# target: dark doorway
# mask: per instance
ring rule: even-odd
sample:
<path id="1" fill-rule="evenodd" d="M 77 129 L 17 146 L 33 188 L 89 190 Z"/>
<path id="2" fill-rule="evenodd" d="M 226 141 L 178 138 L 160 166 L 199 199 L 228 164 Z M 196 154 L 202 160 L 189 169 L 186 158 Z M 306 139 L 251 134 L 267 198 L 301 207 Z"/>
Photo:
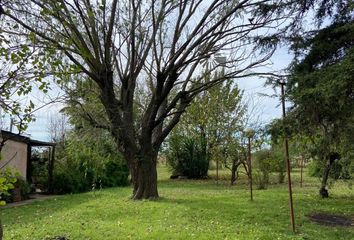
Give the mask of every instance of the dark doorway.
<path id="1" fill-rule="evenodd" d="M 35 141 L 31 140 L 28 147 L 28 152 L 27 175 L 27 181 L 31 184 L 32 192 L 39 193 L 52 193 L 52 188 L 53 172 L 54 164 L 55 144 L 46 142 Z"/>

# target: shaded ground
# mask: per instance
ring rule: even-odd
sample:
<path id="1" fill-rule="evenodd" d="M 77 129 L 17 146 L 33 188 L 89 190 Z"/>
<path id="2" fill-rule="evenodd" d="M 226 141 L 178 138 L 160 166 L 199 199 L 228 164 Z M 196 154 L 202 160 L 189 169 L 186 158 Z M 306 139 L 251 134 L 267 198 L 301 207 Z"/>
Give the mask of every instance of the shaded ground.
<path id="1" fill-rule="evenodd" d="M 345 216 L 329 214 L 325 213 L 313 213 L 306 216 L 312 221 L 323 225 L 330 226 L 340 226 L 349 227 L 354 226 L 354 222 L 353 218 Z"/>
<path id="2" fill-rule="evenodd" d="M 3 208 L 8 208 L 20 206 L 26 205 L 37 201 L 41 201 L 49 199 L 57 198 L 61 196 L 57 195 L 50 195 L 36 194 L 32 194 L 31 196 L 30 194 L 30 199 L 26 200 L 25 200 L 18 202 L 9 203 L 4 206 L 0 207 Z"/>
<path id="3" fill-rule="evenodd" d="M 47 240 L 69 240 L 69 239 L 63 236 L 56 236 L 58 237 L 50 238 L 45 239 Z"/>

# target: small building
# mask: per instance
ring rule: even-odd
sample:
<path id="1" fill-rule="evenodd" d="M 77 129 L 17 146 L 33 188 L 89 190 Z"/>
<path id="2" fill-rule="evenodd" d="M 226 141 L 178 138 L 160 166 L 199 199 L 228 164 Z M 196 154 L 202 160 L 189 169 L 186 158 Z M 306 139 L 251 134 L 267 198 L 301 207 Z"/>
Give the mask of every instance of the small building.
<path id="1" fill-rule="evenodd" d="M 1 130 L 0 141 L 1 156 L 0 165 L 0 170 L 6 167 L 12 168 L 18 171 L 21 176 L 29 183 L 33 183 L 33 172 L 32 165 L 33 167 L 32 150 L 35 147 L 48 147 L 50 155 L 48 158 L 48 191 L 52 190 L 51 189 L 53 174 L 54 159 L 55 147 L 55 143 L 34 140 L 28 137 L 7 131 Z"/>

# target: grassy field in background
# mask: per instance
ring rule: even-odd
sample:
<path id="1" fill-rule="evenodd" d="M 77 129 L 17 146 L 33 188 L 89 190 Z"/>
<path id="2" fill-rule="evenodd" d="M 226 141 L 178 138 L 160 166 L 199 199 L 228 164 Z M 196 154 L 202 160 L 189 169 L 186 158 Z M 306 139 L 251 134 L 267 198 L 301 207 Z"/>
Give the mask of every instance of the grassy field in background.
<path id="1" fill-rule="evenodd" d="M 348 187 L 348 183 L 338 182 L 330 187 L 330 199 L 319 199 L 318 194 L 319 179 L 306 177 L 303 189 L 299 187 L 299 172 L 295 170 L 293 175 L 294 189 L 294 201 L 297 232 L 293 234 L 290 229 L 288 209 L 288 193 L 286 184 L 272 184 L 265 190 L 254 190 L 254 202 L 249 201 L 249 193 L 245 176 L 241 175 L 238 183 L 234 186 L 229 186 L 226 170 L 221 171 L 223 180 L 216 183 L 215 179 L 201 180 L 170 180 L 168 170 L 164 167 L 159 167 L 159 191 L 161 199 L 154 201 L 133 201 L 129 199 L 131 187 L 114 188 L 80 194 L 68 195 L 19 207 L 1 209 L 1 217 L 5 230 L 5 240 L 46 239 L 51 239 L 56 236 L 64 236 L 71 240 L 92 239 L 106 240 L 125 239 L 274 239 L 333 239 L 350 240 L 354 239 L 354 227 L 335 227 L 323 226 L 309 221 L 305 215 L 316 212 L 332 213 L 348 216 L 354 216 L 354 191 Z M 215 178 L 215 171 L 209 174 Z M 277 178 L 272 175 L 272 182 Z"/>

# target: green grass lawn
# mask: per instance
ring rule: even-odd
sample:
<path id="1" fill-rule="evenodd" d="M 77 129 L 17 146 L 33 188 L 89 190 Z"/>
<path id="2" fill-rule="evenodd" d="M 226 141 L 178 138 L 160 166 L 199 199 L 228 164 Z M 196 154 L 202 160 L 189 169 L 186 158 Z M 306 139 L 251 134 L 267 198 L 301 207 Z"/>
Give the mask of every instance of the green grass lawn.
<path id="1" fill-rule="evenodd" d="M 298 172 L 294 172 L 294 198 L 297 233 L 292 234 L 289 222 L 287 185 L 273 184 L 266 190 L 254 190 L 254 202 L 249 201 L 249 194 L 244 176 L 236 186 L 229 186 L 227 181 L 220 181 L 217 185 L 214 179 L 197 181 L 189 180 L 169 180 L 166 168 L 159 167 L 159 191 L 161 199 L 154 201 L 133 201 L 129 199 L 131 187 L 108 189 L 80 194 L 68 195 L 19 207 L 1 209 L 1 216 L 5 229 L 5 240 L 16 239 L 20 240 L 31 239 L 50 239 L 55 236 L 65 236 L 71 240 L 88 239 L 224 239 L 321 239 L 354 239 L 354 227 L 331 227 L 319 225 L 311 222 L 307 219 L 306 214 L 317 212 L 333 213 L 349 216 L 354 216 L 354 191 L 348 188 L 346 183 L 336 183 L 330 190 L 330 198 L 323 200 L 317 196 L 319 183 L 317 179 L 307 177 L 303 188 L 298 188 Z"/>

